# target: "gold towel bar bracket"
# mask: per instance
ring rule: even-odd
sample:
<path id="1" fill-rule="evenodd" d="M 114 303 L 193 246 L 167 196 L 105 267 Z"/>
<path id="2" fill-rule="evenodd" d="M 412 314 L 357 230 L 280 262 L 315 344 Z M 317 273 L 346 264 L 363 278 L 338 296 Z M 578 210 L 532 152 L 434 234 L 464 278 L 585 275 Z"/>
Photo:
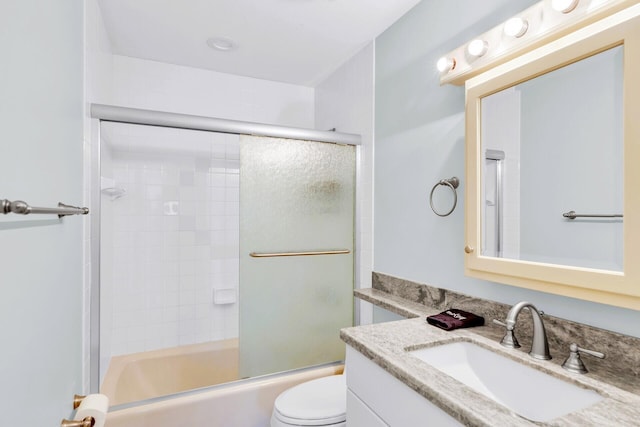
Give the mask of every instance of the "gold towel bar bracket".
<path id="1" fill-rule="evenodd" d="M 61 427 L 92 427 L 95 423 L 95 419 L 92 417 L 86 417 L 82 420 L 71 420 L 63 419 L 61 422 Z M 87 396 L 75 394 L 73 400 L 73 410 L 77 410 L 83 400 Z"/>
<path id="2" fill-rule="evenodd" d="M 74 410 L 78 408 L 86 396 L 82 395 L 75 394 L 74 396 L 73 403 L 73 408 Z"/>
<path id="3" fill-rule="evenodd" d="M 78 421 L 62 419 L 61 423 L 61 427 L 90 427 L 94 426 L 96 420 L 92 417 L 86 417 L 82 420 L 76 420 Z"/>

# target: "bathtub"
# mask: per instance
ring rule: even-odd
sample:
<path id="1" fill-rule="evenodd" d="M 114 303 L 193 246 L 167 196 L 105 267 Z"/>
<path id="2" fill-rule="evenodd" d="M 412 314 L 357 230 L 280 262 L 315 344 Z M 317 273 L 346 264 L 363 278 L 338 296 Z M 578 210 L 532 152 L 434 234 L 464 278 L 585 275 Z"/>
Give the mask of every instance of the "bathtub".
<path id="1" fill-rule="evenodd" d="M 157 397 L 238 380 L 238 338 L 218 341 L 113 357 L 106 372 L 100 392 L 108 396 L 112 405 L 118 405 Z"/>
<path id="2" fill-rule="evenodd" d="M 333 365 L 317 368 L 312 368 L 257 378 L 238 381 L 234 383 L 215 386 L 208 389 L 189 392 L 177 396 L 122 409 L 110 408 L 105 425 L 107 427 L 172 427 L 191 426 L 214 427 L 268 427 L 274 402 L 277 396 L 283 391 L 300 383 L 317 378 L 342 373 L 344 365 Z"/>

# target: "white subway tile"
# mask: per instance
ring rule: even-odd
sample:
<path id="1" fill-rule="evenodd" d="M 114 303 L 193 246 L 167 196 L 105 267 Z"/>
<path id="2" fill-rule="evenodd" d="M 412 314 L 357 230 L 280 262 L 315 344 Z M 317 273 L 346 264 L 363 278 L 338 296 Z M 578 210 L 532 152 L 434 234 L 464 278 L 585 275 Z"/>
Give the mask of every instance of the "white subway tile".
<path id="1" fill-rule="evenodd" d="M 162 217 L 162 227 L 163 231 L 178 231 L 180 222 L 179 216 L 175 215 L 171 216 L 166 216 L 166 215 Z"/>
<path id="2" fill-rule="evenodd" d="M 225 187 L 226 183 L 226 179 L 227 177 L 226 173 L 212 173 L 209 175 L 210 179 L 210 186 L 217 187 Z"/>
<path id="3" fill-rule="evenodd" d="M 195 306 L 193 303 L 190 305 L 180 306 L 178 309 L 178 321 L 181 322 L 191 321 L 195 319 Z"/>
<path id="4" fill-rule="evenodd" d="M 209 211 L 210 215 L 225 215 L 225 205 L 224 201 L 213 201 L 210 203 L 210 207 Z"/>
<path id="5" fill-rule="evenodd" d="M 163 306 L 163 318 L 162 316 L 164 326 L 166 327 L 170 324 L 178 321 L 178 312 L 179 310 L 177 306 L 168 306 L 166 304 L 164 308 Z"/>
<path id="6" fill-rule="evenodd" d="M 195 215 L 198 213 L 196 207 L 196 202 L 194 201 L 181 200 L 179 205 L 179 209 L 180 215 Z"/>
<path id="7" fill-rule="evenodd" d="M 179 245 L 182 246 L 191 246 L 195 245 L 195 232 L 193 231 L 180 231 L 178 232 L 179 236 Z"/>
<path id="8" fill-rule="evenodd" d="M 162 200 L 163 196 L 163 187 L 160 185 L 146 185 L 145 188 L 145 198 L 148 200 Z"/>
<path id="9" fill-rule="evenodd" d="M 191 260 L 186 260 L 188 261 L 180 261 L 179 264 L 180 277 L 189 276 L 194 276 L 195 274 L 195 261 Z"/>
<path id="10" fill-rule="evenodd" d="M 179 218 L 179 230 L 182 231 L 192 231 L 196 229 L 196 220 L 194 215 L 181 215 Z"/>
<path id="11" fill-rule="evenodd" d="M 183 308 L 192 313 L 194 310 L 196 300 L 195 299 L 195 290 L 180 290 L 180 312 L 182 317 L 182 310 Z"/>
<path id="12" fill-rule="evenodd" d="M 191 186 L 180 186 L 179 189 L 179 199 L 181 202 L 188 201 L 193 201 L 197 200 L 195 187 Z"/>
<path id="13" fill-rule="evenodd" d="M 180 292 L 178 291 L 167 291 L 166 294 L 165 305 L 166 303 L 165 308 L 178 307 L 179 307 L 180 303 Z"/>

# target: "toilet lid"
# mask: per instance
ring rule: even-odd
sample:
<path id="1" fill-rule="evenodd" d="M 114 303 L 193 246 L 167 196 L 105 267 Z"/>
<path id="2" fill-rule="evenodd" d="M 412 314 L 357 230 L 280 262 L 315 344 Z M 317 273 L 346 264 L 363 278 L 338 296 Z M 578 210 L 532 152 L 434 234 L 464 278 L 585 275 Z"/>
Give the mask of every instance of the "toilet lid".
<path id="1" fill-rule="evenodd" d="M 310 425 L 337 423 L 346 420 L 346 381 L 344 375 L 335 375 L 317 379 L 300 384 L 287 390 L 279 395 L 274 404 L 276 415 L 282 421 L 295 424 Z"/>

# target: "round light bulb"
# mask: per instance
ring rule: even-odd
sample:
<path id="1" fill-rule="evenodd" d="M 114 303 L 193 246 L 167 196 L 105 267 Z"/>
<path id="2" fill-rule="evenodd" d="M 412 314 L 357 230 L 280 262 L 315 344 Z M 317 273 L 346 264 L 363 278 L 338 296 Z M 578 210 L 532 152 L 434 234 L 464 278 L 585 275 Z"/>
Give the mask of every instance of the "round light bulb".
<path id="1" fill-rule="evenodd" d="M 468 44 L 467 49 L 468 54 L 475 57 L 481 57 L 487 52 L 488 48 L 488 44 L 485 40 L 475 39 Z"/>
<path id="2" fill-rule="evenodd" d="M 551 0 L 551 7 L 555 10 L 562 13 L 568 13 L 575 9 L 579 2 L 579 0 Z"/>
<path id="3" fill-rule="evenodd" d="M 505 22 L 503 31 L 506 36 L 519 38 L 523 36 L 527 32 L 528 28 L 528 21 L 524 19 L 518 17 L 514 17 Z"/>
<path id="4" fill-rule="evenodd" d="M 456 63 L 455 59 L 447 57 L 441 57 L 437 62 L 436 66 L 439 72 L 441 73 L 445 73 L 450 71 L 454 69 L 456 64 Z"/>

